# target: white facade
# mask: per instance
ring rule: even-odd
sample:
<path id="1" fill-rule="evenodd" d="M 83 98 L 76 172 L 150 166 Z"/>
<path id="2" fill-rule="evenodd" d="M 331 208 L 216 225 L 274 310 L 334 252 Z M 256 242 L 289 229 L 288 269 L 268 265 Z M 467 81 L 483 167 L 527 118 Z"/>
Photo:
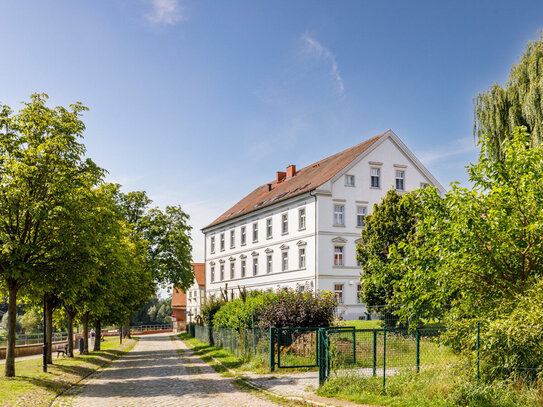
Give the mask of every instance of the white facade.
<path id="1" fill-rule="evenodd" d="M 362 319 L 368 316 L 365 306 L 359 302 L 357 292 L 361 269 L 356 262 L 356 244 L 363 226 L 363 215 L 371 212 L 374 204 L 379 203 L 389 189 L 398 187 L 400 191 L 414 190 L 426 185 L 434 185 L 444 192 L 443 188 L 407 148 L 392 131 L 388 131 L 384 136 L 334 175 L 331 179 L 305 193 L 218 224 L 203 229 L 205 236 L 205 253 L 206 295 L 220 295 L 220 289 L 227 289 L 230 296 L 236 296 L 239 288 L 267 290 L 288 287 L 299 289 L 323 290 L 335 292 L 338 298 L 340 315 L 345 319 Z M 242 243 L 244 227 L 246 240 Z"/>
<path id="2" fill-rule="evenodd" d="M 196 322 L 195 320 L 196 316 L 201 315 L 201 306 L 205 298 L 205 285 L 199 285 L 196 281 L 186 292 L 186 303 L 187 319 L 187 323 L 191 323 Z"/>

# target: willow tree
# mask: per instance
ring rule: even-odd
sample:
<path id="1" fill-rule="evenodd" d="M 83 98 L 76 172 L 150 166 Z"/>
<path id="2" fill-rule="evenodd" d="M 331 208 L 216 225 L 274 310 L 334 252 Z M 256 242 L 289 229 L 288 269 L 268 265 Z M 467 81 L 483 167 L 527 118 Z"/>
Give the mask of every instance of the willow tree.
<path id="1" fill-rule="evenodd" d="M 478 138 L 485 134 L 489 137 L 491 158 L 503 159 L 504 151 L 503 142 L 511 137 L 513 130 L 516 126 L 525 126 L 531 137 L 530 141 L 533 147 L 543 142 L 543 33 L 538 39 L 529 43 L 518 64 L 514 64 L 504 87 L 495 83 L 487 90 L 478 94 L 474 101 L 474 135 Z"/>

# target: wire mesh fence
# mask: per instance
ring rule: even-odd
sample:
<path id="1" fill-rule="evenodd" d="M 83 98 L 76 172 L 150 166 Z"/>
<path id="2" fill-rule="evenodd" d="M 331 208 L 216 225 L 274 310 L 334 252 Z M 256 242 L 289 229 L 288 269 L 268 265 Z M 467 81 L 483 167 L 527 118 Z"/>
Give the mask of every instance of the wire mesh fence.
<path id="1" fill-rule="evenodd" d="M 254 358 L 262 358 L 264 363 L 268 364 L 269 350 L 269 331 L 256 328 L 236 330 L 231 328 L 218 328 L 189 324 L 186 331 L 193 337 L 201 341 L 210 345 L 226 349 L 236 356 L 239 359 L 248 360 Z"/>

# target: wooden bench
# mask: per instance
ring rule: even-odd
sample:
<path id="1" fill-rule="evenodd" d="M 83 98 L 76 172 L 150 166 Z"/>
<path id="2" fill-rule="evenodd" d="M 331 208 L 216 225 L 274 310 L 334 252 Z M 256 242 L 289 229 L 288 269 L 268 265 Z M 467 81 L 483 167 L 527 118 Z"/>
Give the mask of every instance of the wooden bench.
<path id="1" fill-rule="evenodd" d="M 57 358 L 61 357 L 60 356 L 60 354 L 64 354 L 62 355 L 67 356 L 68 346 L 68 344 L 65 344 L 65 346 L 63 348 L 57 349 Z"/>

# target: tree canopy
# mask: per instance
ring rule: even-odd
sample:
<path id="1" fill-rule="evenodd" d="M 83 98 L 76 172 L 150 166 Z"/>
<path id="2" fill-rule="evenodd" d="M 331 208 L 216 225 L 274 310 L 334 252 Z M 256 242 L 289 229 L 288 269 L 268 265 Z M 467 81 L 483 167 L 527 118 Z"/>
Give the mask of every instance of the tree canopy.
<path id="1" fill-rule="evenodd" d="M 485 135 L 489 138 L 488 149 L 489 157 L 501 159 L 504 152 L 503 144 L 506 139 L 510 138 L 516 126 L 525 126 L 530 137 L 531 146 L 539 145 L 543 140 L 543 33 L 538 39 L 529 43 L 518 64 L 514 64 L 504 87 L 495 83 L 487 90 L 477 95 L 474 101 L 474 114 L 475 118 L 474 135 L 479 138 Z"/>

